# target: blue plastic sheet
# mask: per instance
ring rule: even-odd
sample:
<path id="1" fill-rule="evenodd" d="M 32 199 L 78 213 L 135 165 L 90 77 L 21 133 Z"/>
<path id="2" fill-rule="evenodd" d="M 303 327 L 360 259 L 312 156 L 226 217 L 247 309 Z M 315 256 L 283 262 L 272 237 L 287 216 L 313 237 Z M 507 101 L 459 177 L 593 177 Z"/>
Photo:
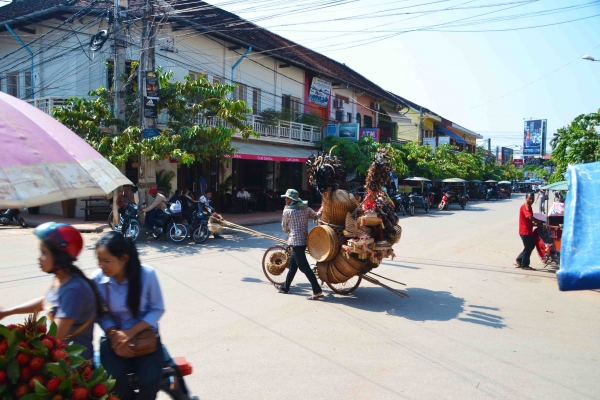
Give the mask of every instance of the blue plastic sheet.
<path id="1" fill-rule="evenodd" d="M 579 290 L 600 289 L 600 258 L 599 254 L 600 234 L 600 162 L 570 166 L 566 175 L 569 186 L 569 191 L 566 198 L 560 261 L 561 265 L 557 275 L 560 290 Z"/>

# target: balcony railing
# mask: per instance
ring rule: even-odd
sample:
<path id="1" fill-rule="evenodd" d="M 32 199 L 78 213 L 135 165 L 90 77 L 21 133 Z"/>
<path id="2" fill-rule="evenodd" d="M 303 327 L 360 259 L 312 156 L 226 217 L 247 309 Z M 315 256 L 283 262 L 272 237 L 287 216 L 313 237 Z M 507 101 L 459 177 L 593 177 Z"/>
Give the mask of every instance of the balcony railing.
<path id="1" fill-rule="evenodd" d="M 274 124 L 270 124 L 262 117 L 258 115 L 246 115 L 246 120 L 261 137 L 268 141 L 285 142 L 292 144 L 304 143 L 305 144 L 313 144 L 321 140 L 322 135 L 320 127 L 289 121 L 279 121 Z M 51 116 L 52 109 L 62 106 L 66 103 L 67 98 L 49 97 L 43 97 L 30 100 L 28 102 Z M 199 115 L 195 123 L 213 126 L 222 125 L 230 127 L 226 122 L 217 118 L 207 118 Z M 168 122 L 168 115 L 165 111 L 158 115 L 157 124 L 165 126 Z M 237 132 L 235 136 L 240 136 Z"/>
<path id="2" fill-rule="evenodd" d="M 28 103 L 32 105 L 46 113 L 46 114 L 51 115 L 52 109 L 60 107 L 66 104 L 67 98 L 49 97 L 42 97 L 38 98 L 27 100 Z"/>

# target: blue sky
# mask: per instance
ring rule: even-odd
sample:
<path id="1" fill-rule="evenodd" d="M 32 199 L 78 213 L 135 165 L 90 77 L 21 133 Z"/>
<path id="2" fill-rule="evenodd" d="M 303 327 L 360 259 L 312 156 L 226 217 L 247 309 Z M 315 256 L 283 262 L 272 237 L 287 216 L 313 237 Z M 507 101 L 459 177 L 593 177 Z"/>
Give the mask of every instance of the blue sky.
<path id="1" fill-rule="evenodd" d="M 492 147 L 522 144 L 523 118 L 547 118 L 549 137 L 558 128 L 566 125 L 579 114 L 597 111 L 600 107 L 600 63 L 581 60 L 583 54 L 600 57 L 600 0 L 234 0 L 214 0 L 213 4 L 233 12 L 279 34 L 346 64 L 386 89 L 420 104 L 465 127 L 492 139 Z M 551 24 L 555 25 L 530 29 L 518 29 Z M 186 0 L 193 7 L 196 0 Z"/>

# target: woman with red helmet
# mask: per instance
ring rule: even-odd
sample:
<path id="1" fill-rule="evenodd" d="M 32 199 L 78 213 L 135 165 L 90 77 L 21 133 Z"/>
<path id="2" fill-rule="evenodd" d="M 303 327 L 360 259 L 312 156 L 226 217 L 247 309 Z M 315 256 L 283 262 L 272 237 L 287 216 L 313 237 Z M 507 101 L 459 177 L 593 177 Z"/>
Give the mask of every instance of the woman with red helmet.
<path id="1" fill-rule="evenodd" d="M 55 276 L 52 286 L 46 296 L 32 300 L 19 306 L 4 310 L 0 310 L 0 319 L 15 314 L 27 314 L 42 310 L 47 312 L 49 316 L 57 325 L 57 331 L 56 338 L 61 339 L 68 339 L 87 348 L 82 356 L 87 359 L 93 358 L 93 326 L 97 314 L 102 315 L 102 308 L 94 285 L 74 263 L 83 248 L 83 239 L 80 233 L 70 225 L 48 222 L 37 227 L 34 232 L 40 240 L 40 251 L 39 264 L 42 271 Z"/>

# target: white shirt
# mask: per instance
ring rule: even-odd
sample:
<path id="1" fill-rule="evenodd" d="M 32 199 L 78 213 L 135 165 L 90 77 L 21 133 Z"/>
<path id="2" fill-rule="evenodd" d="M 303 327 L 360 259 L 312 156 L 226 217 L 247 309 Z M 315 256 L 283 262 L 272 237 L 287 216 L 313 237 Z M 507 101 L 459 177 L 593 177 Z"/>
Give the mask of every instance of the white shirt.
<path id="1" fill-rule="evenodd" d="M 244 192 L 240 191 L 238 191 L 237 194 L 237 198 L 241 198 L 250 199 L 251 196 L 249 192 L 245 191 Z"/>

